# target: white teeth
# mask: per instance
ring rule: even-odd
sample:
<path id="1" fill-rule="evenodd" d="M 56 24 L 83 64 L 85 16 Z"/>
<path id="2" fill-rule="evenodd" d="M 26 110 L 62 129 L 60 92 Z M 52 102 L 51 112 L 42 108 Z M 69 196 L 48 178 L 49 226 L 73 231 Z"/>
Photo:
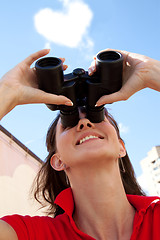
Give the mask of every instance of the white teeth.
<path id="1" fill-rule="evenodd" d="M 86 137 L 80 140 L 79 144 L 81 144 L 87 140 L 95 138 L 99 138 L 96 136 L 89 135 L 91 136 L 86 136 Z"/>

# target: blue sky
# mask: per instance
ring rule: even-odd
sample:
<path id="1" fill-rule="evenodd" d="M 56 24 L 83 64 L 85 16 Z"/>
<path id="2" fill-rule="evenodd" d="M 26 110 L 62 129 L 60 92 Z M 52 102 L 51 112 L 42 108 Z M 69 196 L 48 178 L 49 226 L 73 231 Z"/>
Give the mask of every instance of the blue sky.
<path id="1" fill-rule="evenodd" d="M 46 0 L 10 1 L 6 0 L 1 3 L 0 14 L 0 50 L 1 54 L 0 63 L 0 77 L 7 71 L 30 54 L 43 48 L 47 47 L 51 48 L 50 56 L 66 57 L 66 62 L 69 66 L 67 72 L 71 72 L 75 67 L 82 67 L 87 70 L 91 62 L 94 55 L 99 51 L 106 48 L 111 48 L 120 49 L 143 54 L 156 59 L 160 61 L 160 32 L 159 28 L 160 22 L 160 3 L 158 0 L 146 1 L 142 0 L 129 1 L 107 0 L 98 1 L 84 0 Z M 139 161 L 144 158 L 154 145 L 160 145 L 160 131 L 159 129 L 160 117 L 159 105 L 160 101 L 160 93 L 149 89 L 145 89 L 131 97 L 128 101 L 116 103 L 107 106 L 120 125 L 122 138 L 124 139 L 130 157 L 138 177 L 141 173 L 141 169 Z M 49 124 L 50 125 L 56 114 L 48 109 L 44 104 L 34 105 L 18 106 L 10 113 L 2 119 L 1 124 L 43 160 L 46 156 L 45 137 Z"/>

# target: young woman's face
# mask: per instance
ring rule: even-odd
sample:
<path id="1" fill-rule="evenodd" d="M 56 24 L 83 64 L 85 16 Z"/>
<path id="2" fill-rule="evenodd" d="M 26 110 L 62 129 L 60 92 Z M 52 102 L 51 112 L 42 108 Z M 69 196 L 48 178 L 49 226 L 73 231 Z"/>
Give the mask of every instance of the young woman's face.
<path id="1" fill-rule="evenodd" d="M 103 122 L 97 123 L 93 123 L 88 120 L 85 115 L 81 113 L 79 122 L 76 126 L 72 128 L 68 128 L 64 129 L 61 123 L 60 118 L 57 125 L 56 134 L 56 144 L 57 152 L 62 162 L 66 164 L 67 167 L 72 167 L 80 165 L 85 164 L 93 163 L 98 164 L 102 161 L 106 161 L 110 159 L 114 159 L 117 160 L 124 149 L 124 145 L 123 145 L 121 140 L 118 139 L 117 132 L 113 126 L 106 117 Z"/>

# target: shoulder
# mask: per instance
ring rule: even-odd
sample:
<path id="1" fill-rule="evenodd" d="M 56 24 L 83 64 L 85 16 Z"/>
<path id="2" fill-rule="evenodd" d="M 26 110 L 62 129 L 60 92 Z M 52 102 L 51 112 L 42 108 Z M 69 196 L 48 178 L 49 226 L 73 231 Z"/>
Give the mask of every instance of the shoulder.
<path id="1" fill-rule="evenodd" d="M 0 219 L 12 225 L 14 223 L 19 224 L 17 225 L 22 225 L 24 224 L 25 226 L 34 224 L 40 226 L 42 223 L 43 227 L 45 224 L 57 224 L 61 222 L 64 222 L 68 220 L 68 218 L 66 214 L 62 214 L 58 216 L 55 218 L 47 216 L 31 216 L 27 215 L 25 216 L 14 214 L 16 215 L 12 215 L 6 216 Z"/>
<path id="2" fill-rule="evenodd" d="M 42 239 L 51 234 L 52 234 L 52 236 L 59 234 L 60 230 L 64 229 L 65 227 L 70 225 L 68 217 L 65 213 L 54 218 L 46 216 L 33 216 L 35 217 L 16 215 L 6 216 L 1 219 L 2 220 L 6 223 L 10 225 L 11 229 L 14 229 L 14 231 L 17 235 L 19 240 L 24 239 L 40 239 L 40 237 L 44 237 Z M 16 237 L 15 240 L 17 240 Z"/>
<path id="3" fill-rule="evenodd" d="M 0 220 L 0 240 L 8 240 L 6 239 L 18 240 L 18 238 L 16 232 L 14 230 L 9 224 L 2 220 Z"/>

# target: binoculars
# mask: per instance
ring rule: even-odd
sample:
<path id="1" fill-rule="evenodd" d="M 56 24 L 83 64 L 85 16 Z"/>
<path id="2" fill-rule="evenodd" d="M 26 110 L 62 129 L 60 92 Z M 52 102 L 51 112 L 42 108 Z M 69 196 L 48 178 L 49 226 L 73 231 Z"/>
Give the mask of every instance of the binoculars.
<path id="1" fill-rule="evenodd" d="M 95 105 L 99 98 L 106 95 L 119 91 L 122 86 L 123 59 L 121 53 L 114 51 L 103 51 L 98 53 L 96 57 L 96 72 L 91 76 L 88 75 L 88 72 L 81 68 L 74 69 L 72 73 L 67 74 L 63 75 L 63 65 L 62 61 L 58 58 L 54 57 L 46 57 L 42 58 L 35 63 L 35 67 L 39 85 L 39 89 L 54 94 L 59 95 L 63 95 L 70 99 L 73 103 L 73 106 L 57 105 L 51 104 L 47 104 L 48 108 L 52 110 L 60 110 L 61 123 L 65 127 L 73 127 L 78 123 L 79 119 L 79 107 L 85 107 L 86 117 L 92 122 L 96 123 L 100 122 L 104 120 L 104 105 L 97 107 Z"/>

